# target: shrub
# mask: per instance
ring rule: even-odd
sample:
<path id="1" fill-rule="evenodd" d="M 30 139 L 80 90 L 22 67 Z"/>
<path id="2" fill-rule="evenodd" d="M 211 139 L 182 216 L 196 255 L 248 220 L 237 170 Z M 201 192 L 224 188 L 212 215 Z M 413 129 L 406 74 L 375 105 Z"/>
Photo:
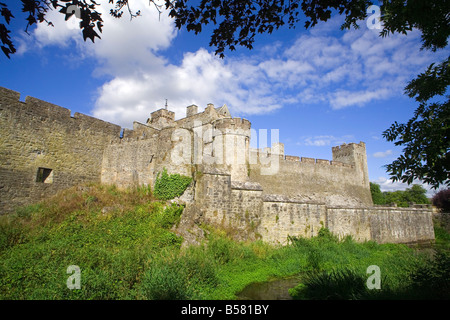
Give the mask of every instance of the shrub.
<path id="1" fill-rule="evenodd" d="M 327 228 L 322 227 L 319 231 L 317 237 L 320 240 L 334 242 L 339 242 L 339 240 L 337 236 L 331 233 L 331 231 Z"/>
<path id="2" fill-rule="evenodd" d="M 450 212 L 450 189 L 446 189 L 440 191 L 433 196 L 432 200 L 432 204 L 443 211 L 444 212 Z"/>
<path id="3" fill-rule="evenodd" d="M 155 197 L 161 200 L 167 200 L 175 198 L 181 196 L 186 189 L 192 181 L 192 177 L 185 176 L 178 174 L 168 174 L 166 169 L 164 168 L 162 174 L 158 173 L 155 183 L 154 192 Z"/>
<path id="4" fill-rule="evenodd" d="M 182 258 L 183 263 L 185 271 L 190 282 L 191 283 L 198 286 L 215 287 L 218 285 L 218 278 L 216 274 L 216 270 L 217 268 L 214 260 L 209 257 L 206 253 L 203 247 L 190 247 L 186 253 Z"/>

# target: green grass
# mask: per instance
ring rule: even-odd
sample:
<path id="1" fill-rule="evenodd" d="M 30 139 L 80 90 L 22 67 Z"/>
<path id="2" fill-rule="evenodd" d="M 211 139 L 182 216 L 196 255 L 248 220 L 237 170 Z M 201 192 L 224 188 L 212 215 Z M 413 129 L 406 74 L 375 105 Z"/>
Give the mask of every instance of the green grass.
<path id="1" fill-rule="evenodd" d="M 449 290 L 442 283 L 448 283 L 448 255 L 435 255 L 432 260 L 405 245 L 377 244 L 373 242 L 357 243 L 350 238 L 339 241 L 323 228 L 318 237 L 307 239 L 291 238 L 289 246 L 275 247 L 263 242 L 236 242 L 227 237 L 223 231 L 208 228 L 208 239 L 201 246 L 181 247 L 182 239 L 172 232 L 172 226 L 178 223 L 183 207 L 163 203 L 155 200 L 150 189 L 142 188 L 120 191 L 114 187 L 94 186 L 70 189 L 47 201 L 18 209 L 15 214 L 0 216 L 0 299 L 235 299 L 237 293 L 253 282 L 262 282 L 275 278 L 299 275 L 303 283 L 290 291 L 295 298 L 318 299 L 332 298 L 337 299 L 415 298 L 428 297 L 431 292 L 439 292 L 444 299 Z M 368 276 L 365 271 L 369 265 L 379 265 L 381 272 L 382 290 L 367 290 L 364 284 Z M 66 283 L 69 276 L 66 271 L 71 264 L 81 268 L 81 289 L 68 290 Z M 442 252 L 448 252 L 449 235 L 441 228 L 435 233 Z"/>

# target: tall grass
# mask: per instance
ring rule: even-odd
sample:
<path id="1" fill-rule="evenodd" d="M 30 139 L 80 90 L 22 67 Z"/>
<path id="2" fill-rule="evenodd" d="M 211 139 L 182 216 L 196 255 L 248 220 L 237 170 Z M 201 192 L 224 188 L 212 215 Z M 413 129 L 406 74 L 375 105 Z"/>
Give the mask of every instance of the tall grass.
<path id="1" fill-rule="evenodd" d="M 419 253 L 404 245 L 385 244 L 381 245 L 373 242 L 357 243 L 348 237 L 341 241 L 327 237 L 318 237 L 310 240 L 300 239 L 291 239 L 296 247 L 306 253 L 307 259 L 301 283 L 289 292 L 294 299 L 431 299 L 450 299 L 450 254 L 440 246 L 434 248 L 435 255 Z M 381 284 L 380 289 L 369 289 L 366 282 L 369 277 L 368 268 L 371 264 L 380 267 Z"/>
<path id="2" fill-rule="evenodd" d="M 174 204 L 170 205 L 155 200 L 150 189 L 145 187 L 126 190 L 119 190 L 113 186 L 90 185 L 71 189 L 38 204 L 21 208 L 14 214 L 0 216 L 0 299 L 235 299 L 237 294 L 252 282 L 262 282 L 274 278 L 301 274 L 302 284 L 290 292 L 297 298 L 322 299 L 331 297 L 344 299 L 379 298 L 373 290 L 369 296 L 365 290 L 360 290 L 362 281 L 367 279 L 366 268 L 370 265 L 378 265 L 382 273 L 382 287 L 390 292 L 424 292 L 425 283 L 429 284 L 428 291 L 433 293 L 448 277 L 448 258 L 436 256 L 433 261 L 441 261 L 430 269 L 431 262 L 404 245 L 381 245 L 373 242 L 357 243 L 350 238 L 339 241 L 324 228 L 318 236 L 312 239 L 290 238 L 290 244 L 281 248 L 260 241 L 250 242 L 236 242 L 227 237 L 225 233 L 211 228 L 207 229 L 208 237 L 201 245 L 181 248 L 182 239 L 173 232 L 172 227 L 178 223 L 183 207 Z M 68 289 L 66 283 L 69 276 L 66 268 L 71 265 L 78 265 L 81 270 L 81 289 Z M 320 292 L 331 292 L 327 296 Z M 346 287 L 352 290 L 342 290 Z"/>

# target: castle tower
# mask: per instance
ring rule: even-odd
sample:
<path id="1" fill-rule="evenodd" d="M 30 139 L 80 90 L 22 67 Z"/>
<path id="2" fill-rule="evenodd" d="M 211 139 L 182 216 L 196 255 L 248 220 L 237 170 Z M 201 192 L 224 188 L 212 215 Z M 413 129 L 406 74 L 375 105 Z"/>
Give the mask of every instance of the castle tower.
<path id="1" fill-rule="evenodd" d="M 148 119 L 147 124 L 149 124 L 158 129 L 161 129 L 166 127 L 170 127 L 175 125 L 174 121 L 175 117 L 175 113 L 166 109 L 160 109 L 150 114 L 152 118 Z"/>
<path id="2" fill-rule="evenodd" d="M 370 185 L 368 171 L 366 149 L 364 141 L 358 144 L 354 143 L 344 144 L 340 146 L 333 147 L 332 150 L 333 161 L 336 161 L 344 163 L 349 164 L 355 167 L 356 172 L 360 175 L 361 179 L 361 183 L 363 187 L 370 188 Z"/>
<path id="3" fill-rule="evenodd" d="M 198 112 L 198 106 L 194 104 L 189 106 L 186 109 L 186 117 L 189 117 L 197 114 Z"/>
<path id="4" fill-rule="evenodd" d="M 250 144 L 250 132 L 251 124 L 248 120 L 240 118 L 223 118 L 213 122 L 213 148 L 214 156 L 218 162 L 218 167 L 231 174 L 231 179 L 234 181 L 248 181 L 249 152 Z"/>

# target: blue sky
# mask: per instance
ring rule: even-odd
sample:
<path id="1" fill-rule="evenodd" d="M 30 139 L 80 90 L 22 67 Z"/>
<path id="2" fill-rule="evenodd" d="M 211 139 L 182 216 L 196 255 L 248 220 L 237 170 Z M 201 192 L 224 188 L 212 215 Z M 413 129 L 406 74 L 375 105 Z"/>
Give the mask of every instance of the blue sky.
<path id="1" fill-rule="evenodd" d="M 134 0 L 131 8 L 142 11 L 142 16 L 131 21 L 126 14 L 119 20 L 110 17 L 108 0 L 96 1 L 107 4 L 101 10 L 104 23 L 102 38 L 94 44 L 83 41 L 74 16 L 66 23 L 62 14 L 50 11 L 48 18 L 56 27 L 40 24 L 30 32 L 31 36 L 24 34 L 25 24 L 18 9 L 12 12 L 16 17 L 12 23 L 13 36 L 18 52 L 9 60 L 0 56 L 0 86 L 20 92 L 23 99 L 28 95 L 65 107 L 74 112 L 85 113 L 131 129 L 133 121 L 145 122 L 151 112 L 163 107 L 167 98 L 170 111 L 175 111 L 178 119 L 185 116 L 185 107 L 193 103 L 202 108 L 209 102 L 218 106 L 227 105 L 233 115 L 249 119 L 254 129 L 279 129 L 280 142 L 285 143 L 285 154 L 325 159 L 331 159 L 331 147 L 344 143 L 364 141 L 366 143 L 370 180 L 381 184 L 383 190 L 405 189 L 407 185 L 390 182 L 383 166 L 397 158 L 401 149 L 385 141 L 380 134 L 395 121 L 407 122 L 418 105 L 402 93 L 406 83 L 433 62 L 442 60 L 447 52 L 421 51 L 420 34 L 415 31 L 407 35 L 392 35 L 386 38 L 378 37 L 379 30 L 369 29 L 362 20 L 360 29 L 341 31 L 342 17 L 336 17 L 309 30 L 305 30 L 301 21 L 296 29 L 282 29 L 270 35 L 258 36 L 253 50 L 238 47 L 234 52 L 227 51 L 225 59 L 217 58 L 209 45 L 209 32 L 199 35 L 177 30 L 172 20 L 163 12 L 160 19 L 154 7 L 148 5 L 148 0 Z"/>

